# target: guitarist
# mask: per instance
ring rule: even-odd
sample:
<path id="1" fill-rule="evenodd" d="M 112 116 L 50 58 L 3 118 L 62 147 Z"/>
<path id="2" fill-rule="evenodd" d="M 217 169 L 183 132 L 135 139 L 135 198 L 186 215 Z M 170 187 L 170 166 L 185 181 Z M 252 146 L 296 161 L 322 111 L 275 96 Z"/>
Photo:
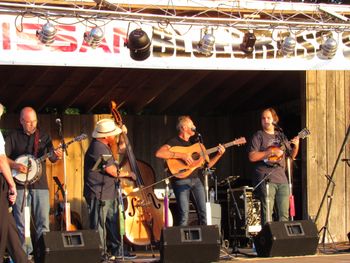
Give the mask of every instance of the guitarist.
<path id="1" fill-rule="evenodd" d="M 173 177 L 171 180 L 171 184 L 177 201 L 177 205 L 179 213 L 179 225 L 184 226 L 188 225 L 189 203 L 190 194 L 195 205 L 199 219 L 199 224 L 207 225 L 205 199 L 205 190 L 200 177 L 202 173 L 202 169 L 196 169 L 187 177 L 182 179 Z M 180 159 L 188 165 L 191 165 L 194 161 L 192 158 L 191 153 L 187 153 L 171 151 L 170 147 L 177 146 L 182 146 L 184 147 L 192 145 L 190 138 L 195 135 L 196 128 L 189 116 L 179 116 L 177 124 L 178 135 L 169 140 L 156 151 L 156 157 L 163 159 L 169 159 L 173 158 Z M 225 148 L 220 144 L 218 147 L 218 153 L 211 159 L 207 165 L 209 169 L 218 161 L 225 152 Z"/>
<path id="2" fill-rule="evenodd" d="M 33 155 L 36 159 L 53 150 L 53 145 L 50 136 L 41 130 L 38 129 L 38 125 L 37 115 L 34 109 L 30 107 L 25 107 L 21 110 L 20 117 L 20 121 L 22 128 L 15 130 L 6 137 L 5 144 L 6 153 L 11 168 L 21 173 L 27 173 L 28 167 L 20 163 L 15 162 L 14 160 L 21 155 L 28 154 Z M 27 205 L 29 206 L 34 217 L 33 219 L 36 232 L 35 239 L 38 240 L 44 231 L 49 231 L 49 211 L 50 207 L 49 200 L 49 194 L 45 162 L 43 162 L 41 173 L 38 180 L 32 184 L 28 185 Z M 27 254 L 30 260 L 32 257 L 33 248 L 32 241 L 25 245 L 25 227 L 24 208 L 22 211 L 22 206 L 24 195 L 24 186 L 19 184 L 16 182 L 18 195 L 14 207 L 13 212 L 20 235 L 23 247 Z M 62 151 L 59 147 L 49 159 L 51 162 L 55 162 L 62 157 Z"/>
<path id="3" fill-rule="evenodd" d="M 288 180 L 285 167 L 285 152 L 287 152 L 292 159 L 295 159 L 299 148 L 299 137 L 292 138 L 290 144 L 277 124 L 279 120 L 279 118 L 276 112 L 273 108 L 267 108 L 262 111 L 261 116 L 261 122 L 262 130 L 257 131 L 252 138 L 248 150 L 248 155 L 250 162 L 254 163 L 255 174 L 254 181 L 255 185 L 262 182 L 259 186 L 256 193 L 261 202 L 261 224 L 263 225 L 270 219 L 272 219 L 273 206 L 276 205 L 278 214 L 278 221 L 289 221 L 289 189 Z M 266 184 L 268 184 L 268 198 L 267 200 Z M 269 211 L 267 211 L 267 201 L 269 201 Z"/>

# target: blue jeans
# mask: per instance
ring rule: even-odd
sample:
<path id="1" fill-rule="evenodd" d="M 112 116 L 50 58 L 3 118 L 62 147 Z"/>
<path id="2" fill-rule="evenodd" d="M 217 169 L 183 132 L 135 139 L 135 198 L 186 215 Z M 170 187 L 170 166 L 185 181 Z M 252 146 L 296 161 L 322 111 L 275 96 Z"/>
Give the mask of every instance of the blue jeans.
<path id="1" fill-rule="evenodd" d="M 45 189 L 29 189 L 27 199 L 27 205 L 30 209 L 30 213 L 33 217 L 35 229 L 35 244 L 39 239 L 43 232 L 48 232 L 50 223 L 49 218 L 49 212 L 50 208 L 49 201 L 49 190 Z M 20 235 L 21 240 L 23 249 L 28 255 L 33 252 L 33 243 L 31 239 L 29 239 L 29 243 L 27 246 L 25 243 L 25 224 L 24 211 L 25 210 L 21 211 L 24 194 L 24 189 L 17 190 L 17 197 L 16 202 L 13 207 L 13 212 L 18 230 Z M 31 216 L 30 220 L 32 220 L 32 216 Z"/>
<path id="2" fill-rule="evenodd" d="M 189 206 L 190 194 L 192 194 L 192 197 L 197 210 L 197 212 L 199 219 L 199 224 L 203 224 L 203 225 L 207 223 L 206 216 L 205 192 L 202 182 L 199 178 L 188 178 L 184 179 L 177 180 L 172 182 L 172 187 L 177 201 L 177 205 L 179 214 L 179 225 L 184 226 L 188 225 Z"/>
<path id="3" fill-rule="evenodd" d="M 118 201 L 116 200 L 104 200 L 102 201 L 95 198 L 90 200 L 86 200 L 88 205 L 89 215 L 90 229 L 97 229 L 99 232 L 102 247 L 104 250 L 104 252 L 108 252 L 113 255 L 117 256 L 121 254 L 119 230 Z"/>
<path id="4" fill-rule="evenodd" d="M 266 187 L 262 192 L 261 199 L 260 197 L 261 205 L 261 224 L 264 225 L 267 221 L 268 216 L 272 220 L 273 209 L 275 204 L 276 204 L 278 219 L 280 221 L 289 221 L 289 197 L 290 193 L 288 184 L 282 184 L 268 183 L 269 189 L 269 194 L 268 192 L 269 200 L 269 211 L 267 211 L 266 196 Z"/>

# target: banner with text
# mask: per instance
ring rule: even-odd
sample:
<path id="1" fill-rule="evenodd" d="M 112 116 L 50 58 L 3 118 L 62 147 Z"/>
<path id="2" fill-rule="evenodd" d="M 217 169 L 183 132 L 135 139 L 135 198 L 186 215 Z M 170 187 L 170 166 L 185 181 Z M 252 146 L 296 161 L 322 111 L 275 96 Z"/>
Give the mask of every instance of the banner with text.
<path id="1" fill-rule="evenodd" d="M 151 40 L 150 56 L 143 61 L 135 61 L 130 56 L 130 51 L 125 43 L 128 33 L 135 29 L 140 28 L 139 24 L 122 21 L 111 20 L 100 26 L 104 32 L 104 36 L 100 45 L 93 50 L 84 40 L 84 33 L 92 30 L 87 24 L 74 18 L 61 18 L 52 22 L 57 28 L 56 40 L 50 45 L 46 45 L 40 42 L 36 34 L 47 21 L 38 18 L 26 17 L 19 19 L 11 15 L 0 16 L 1 27 L 0 42 L 0 64 L 30 65 L 102 67 L 190 69 L 233 70 L 314 70 L 318 69 L 335 70 L 350 70 L 350 32 L 339 32 L 305 31 L 292 32 L 277 30 L 254 30 L 256 41 L 252 53 L 245 53 L 241 47 L 244 35 L 247 31 L 229 27 L 207 29 L 215 38 L 214 50 L 207 56 L 200 53 L 197 45 L 205 32 L 206 28 L 197 26 L 149 24 L 142 24 L 141 29 L 145 31 Z M 334 57 L 330 58 L 323 55 L 320 48 L 328 37 L 333 37 L 338 43 L 337 51 Z M 289 57 L 284 57 L 280 49 L 283 39 L 289 35 L 295 38 L 296 42 L 294 53 Z"/>

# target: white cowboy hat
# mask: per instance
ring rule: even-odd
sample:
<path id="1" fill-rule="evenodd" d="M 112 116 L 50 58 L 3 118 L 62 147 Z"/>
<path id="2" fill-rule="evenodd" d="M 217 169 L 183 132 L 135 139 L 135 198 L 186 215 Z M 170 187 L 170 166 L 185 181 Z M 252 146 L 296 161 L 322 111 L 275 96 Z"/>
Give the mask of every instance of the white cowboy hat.
<path id="1" fill-rule="evenodd" d="M 95 138 L 102 138 L 110 136 L 114 136 L 119 134 L 123 131 L 118 127 L 117 127 L 114 121 L 110 119 L 102 119 L 96 123 L 96 126 L 92 134 L 92 137 Z"/>

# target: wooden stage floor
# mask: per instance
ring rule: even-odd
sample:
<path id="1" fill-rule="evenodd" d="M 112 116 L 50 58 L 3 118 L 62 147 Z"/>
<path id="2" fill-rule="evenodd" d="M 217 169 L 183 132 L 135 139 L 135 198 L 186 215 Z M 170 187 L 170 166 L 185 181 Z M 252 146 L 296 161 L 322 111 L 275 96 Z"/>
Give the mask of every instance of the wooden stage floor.
<path id="1" fill-rule="evenodd" d="M 300 263 L 304 262 L 313 263 L 350 263 L 350 246 L 348 242 L 347 243 L 320 245 L 316 254 L 314 255 L 303 256 L 283 257 L 259 257 L 250 249 L 245 248 L 243 249 L 239 249 L 237 254 L 229 254 L 226 249 L 221 249 L 219 263 L 230 262 L 255 262 L 262 263 L 267 262 L 272 263 L 276 262 L 281 263 Z M 149 251 L 136 251 L 138 258 L 131 260 L 125 260 L 113 261 L 116 262 L 132 262 L 136 263 L 149 262 L 160 262 L 160 258 L 159 251 L 154 251 L 154 255 Z"/>

